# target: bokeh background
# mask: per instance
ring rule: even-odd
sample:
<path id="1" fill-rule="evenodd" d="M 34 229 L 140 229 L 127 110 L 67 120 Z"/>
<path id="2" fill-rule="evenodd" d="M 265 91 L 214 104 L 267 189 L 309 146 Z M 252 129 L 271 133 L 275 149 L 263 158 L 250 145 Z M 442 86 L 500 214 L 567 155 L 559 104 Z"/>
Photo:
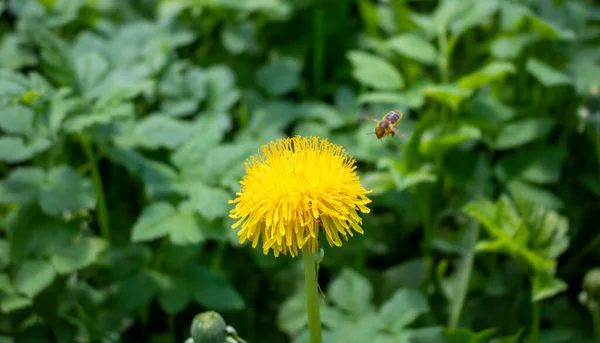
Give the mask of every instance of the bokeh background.
<path id="1" fill-rule="evenodd" d="M 0 3 L 0 343 L 58 342 L 183 342 L 189 335 L 190 320 L 200 311 L 216 310 L 250 343 L 306 342 L 301 259 L 268 256 L 239 243 L 227 215 L 244 170 L 244 160 L 269 140 L 296 135 L 316 135 L 341 145 L 356 158 L 363 185 L 372 191 L 371 213 L 364 216 L 364 231 L 340 248 L 325 247 L 325 257 L 319 268 L 319 281 L 324 293 L 323 319 L 326 343 L 451 342 L 595 342 L 589 295 L 581 291 L 585 272 L 600 264 L 598 218 L 600 207 L 600 5 L 585 0 L 376 0 L 9 0 Z M 392 109 L 403 111 L 399 137 L 378 140 L 372 133 L 375 123 L 357 119 L 362 115 L 379 118 Z"/>

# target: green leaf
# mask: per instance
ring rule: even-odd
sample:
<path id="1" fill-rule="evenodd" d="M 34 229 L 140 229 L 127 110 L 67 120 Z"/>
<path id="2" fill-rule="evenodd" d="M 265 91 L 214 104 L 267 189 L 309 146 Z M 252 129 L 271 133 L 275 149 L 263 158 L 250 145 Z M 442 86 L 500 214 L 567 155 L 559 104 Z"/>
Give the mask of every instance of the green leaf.
<path id="1" fill-rule="evenodd" d="M 227 201 L 233 198 L 231 194 L 219 188 L 208 186 L 200 182 L 196 182 L 188 185 L 186 187 L 190 195 L 190 201 L 193 208 L 201 214 L 205 218 L 210 221 L 216 218 L 226 216 L 231 208 Z"/>
<path id="2" fill-rule="evenodd" d="M 563 160 L 566 156 L 566 152 L 564 148 L 556 147 L 543 147 L 528 150 L 524 150 L 508 156 L 499 161 L 495 168 L 496 175 L 503 181 L 508 181 L 514 178 L 521 178 L 536 183 L 552 183 L 560 181 Z"/>
<path id="3" fill-rule="evenodd" d="M 85 94 L 86 93 L 93 89 L 106 75 L 109 70 L 109 63 L 97 52 L 91 51 L 77 56 L 75 56 L 75 69 L 79 84 Z"/>
<path id="4" fill-rule="evenodd" d="M 478 127 L 466 124 L 459 124 L 458 128 L 445 134 L 441 134 L 441 127 L 436 127 L 430 130 L 424 132 L 419 145 L 419 150 L 422 154 L 430 156 L 442 155 L 447 151 L 465 142 L 477 140 L 481 137 L 481 132 Z"/>
<path id="5" fill-rule="evenodd" d="M 32 299 L 24 296 L 18 295 L 9 295 L 1 298 L 0 303 L 0 310 L 4 313 L 8 313 L 28 307 L 32 305 L 33 303 Z"/>
<path id="6" fill-rule="evenodd" d="M 526 47 L 530 44 L 536 40 L 535 35 L 526 33 L 522 34 L 518 34 L 514 36 L 505 36 L 497 37 L 492 43 L 490 47 L 491 52 L 492 56 L 498 59 L 513 59 L 517 58 Z"/>
<path id="7" fill-rule="evenodd" d="M 423 87 L 422 92 L 425 96 L 435 99 L 449 106 L 452 110 L 456 111 L 463 101 L 467 98 L 472 94 L 472 90 L 467 90 L 459 87 L 453 84 L 441 84 L 437 85 L 430 85 Z"/>
<path id="8" fill-rule="evenodd" d="M 5 204 L 14 202 L 21 203 L 29 203 L 37 200 L 45 179 L 45 174 L 42 169 L 31 167 L 19 167 L 12 170 L 7 179 L 0 182 L 0 202 Z"/>
<path id="9" fill-rule="evenodd" d="M 20 163 L 31 159 L 39 153 L 47 150 L 51 145 L 50 141 L 43 137 L 37 137 L 33 139 L 33 141 L 26 143 L 21 137 L 9 136 L 2 136 L 0 139 L 0 161 L 4 161 L 10 163 Z"/>
<path id="10" fill-rule="evenodd" d="M 197 243 L 203 240 L 204 236 L 197 222 L 193 212 L 189 209 L 181 206 L 176 210 L 171 204 L 163 202 L 159 202 L 150 205 L 146 207 L 134 225 L 132 232 L 132 242 L 141 242 L 148 241 L 163 237 L 169 234 L 171 242 L 175 244 L 190 244 Z"/>
<path id="11" fill-rule="evenodd" d="M 108 246 L 104 240 L 97 238 L 82 238 L 73 245 L 52 256 L 50 261 L 59 274 L 68 274 L 78 270 L 89 266 L 95 262 L 98 257 Z"/>
<path id="12" fill-rule="evenodd" d="M 393 297 L 385 302 L 380 309 L 378 314 L 380 322 L 386 330 L 397 332 L 402 330 L 419 316 L 429 311 L 427 300 L 423 294 L 417 290 L 405 289 L 400 289 L 395 293 Z"/>
<path id="13" fill-rule="evenodd" d="M 414 109 L 422 107 L 425 102 L 424 95 L 419 91 L 413 90 L 409 90 L 403 93 L 395 92 L 367 92 L 359 94 L 358 102 L 361 104 L 400 104 L 409 108 Z"/>
<path id="14" fill-rule="evenodd" d="M 427 164 L 422 165 L 416 170 L 410 171 L 406 171 L 402 165 L 393 164 L 393 166 L 390 170 L 397 191 L 402 191 L 407 189 L 415 185 L 422 183 L 434 183 L 438 180 L 438 176 L 434 173 L 431 165 Z"/>
<path id="15" fill-rule="evenodd" d="M 412 33 L 407 33 L 390 38 L 386 43 L 389 48 L 398 53 L 404 56 L 429 65 L 434 65 L 437 61 L 437 51 L 433 44 L 432 44 L 420 36 Z"/>
<path id="16" fill-rule="evenodd" d="M 226 112 L 238 101 L 241 94 L 239 90 L 235 88 L 236 84 L 235 74 L 233 72 L 230 68 L 224 65 L 215 65 L 206 69 L 205 73 L 207 85 L 208 108 L 212 111 L 219 112 Z"/>
<path id="17" fill-rule="evenodd" d="M 170 232 L 172 227 L 171 222 L 172 217 L 176 216 L 176 211 L 172 204 L 161 202 L 157 203 L 151 204 L 145 208 L 140 216 L 135 223 L 132 230 L 132 242 L 141 242 L 148 241 L 163 237 Z"/>
<path id="18" fill-rule="evenodd" d="M 65 211 L 74 211 L 82 209 L 93 209 L 96 205 L 96 196 L 94 187 L 92 181 L 87 178 L 80 176 L 77 171 L 69 166 L 63 165 L 64 166 L 55 167 L 50 170 L 47 175 L 46 181 L 42 188 L 40 196 L 40 206 L 44 212 L 50 215 L 55 215 Z"/>
<path id="19" fill-rule="evenodd" d="M 171 278 L 167 288 L 159 294 L 158 300 L 162 308 L 169 314 L 175 314 L 181 312 L 189 303 L 191 299 L 191 293 L 190 291 L 192 288 L 187 279 L 182 277 L 177 276 Z"/>
<path id="20" fill-rule="evenodd" d="M 145 148 L 154 149 L 165 147 L 171 149 L 175 149 L 191 138 L 197 131 L 195 127 L 188 122 L 162 115 L 155 114 L 140 120 L 136 123 L 135 134 Z"/>
<path id="21" fill-rule="evenodd" d="M 351 51 L 347 53 L 347 57 L 352 65 L 352 75 L 357 81 L 365 86 L 380 90 L 398 90 L 404 88 L 404 80 L 402 76 L 395 67 L 385 60 L 379 57 L 369 53 L 361 51 Z"/>
<path id="22" fill-rule="evenodd" d="M 288 57 L 281 57 L 260 68 L 256 73 L 256 80 L 259 86 L 261 86 L 270 96 L 281 96 L 294 90 L 300 85 L 300 78 L 301 66 L 298 60 Z"/>
<path id="23" fill-rule="evenodd" d="M 526 70 L 532 75 L 541 83 L 545 86 L 549 87 L 561 85 L 569 85 L 573 82 L 570 77 L 548 65 L 534 58 L 529 58 L 526 65 Z"/>
<path id="24" fill-rule="evenodd" d="M 245 306 L 244 300 L 241 296 L 229 282 L 223 274 L 198 265 L 192 265 L 186 269 L 186 274 L 193 280 L 194 290 L 192 296 L 195 301 L 204 306 L 218 311 L 239 310 L 243 309 Z"/>
<path id="25" fill-rule="evenodd" d="M 332 281 L 328 291 L 329 297 L 338 307 L 351 313 L 357 316 L 363 316 L 372 310 L 372 306 L 371 302 L 373 294 L 372 286 L 366 278 L 351 269 L 343 269 L 338 277 Z"/>
<path id="26" fill-rule="evenodd" d="M 494 82 L 503 78 L 508 74 L 514 74 L 516 71 L 512 63 L 506 62 L 499 62 L 495 61 L 488 64 L 482 68 L 474 72 L 462 77 L 458 81 L 458 85 L 463 88 L 468 89 L 475 89 L 487 84 Z"/>
<path id="27" fill-rule="evenodd" d="M 277 315 L 277 326 L 282 330 L 289 335 L 295 335 L 307 326 L 307 321 L 306 298 L 304 291 L 298 291 L 284 301 L 279 308 Z M 326 311 L 324 306 L 321 310 L 321 314 L 325 323 L 327 309 Z"/>
<path id="28" fill-rule="evenodd" d="M 519 198 L 523 201 L 536 203 L 549 209 L 559 209 L 563 208 L 564 204 L 563 200 L 548 190 L 539 186 L 534 185 L 525 181 L 516 179 L 507 183 L 511 193 L 515 198 Z"/>
<path id="29" fill-rule="evenodd" d="M 18 105 L 14 105 L 0 109 L 0 128 L 7 133 L 12 134 L 19 134 L 28 135 L 32 134 L 34 113 L 30 108 Z"/>
<path id="30" fill-rule="evenodd" d="M 257 30 L 254 22 L 249 20 L 238 23 L 236 22 L 226 22 L 221 34 L 221 42 L 228 51 L 234 55 L 238 55 L 246 51 L 253 51 L 257 49 Z"/>
<path id="31" fill-rule="evenodd" d="M 489 22 L 491 18 L 496 12 L 498 10 L 500 1 L 496 0 L 480 1 L 474 0 L 476 1 L 458 1 L 465 3 L 466 7 L 462 12 L 450 26 L 450 32 L 455 36 L 459 36 L 468 30 L 475 27 L 483 25 Z"/>
<path id="32" fill-rule="evenodd" d="M 529 118 L 514 122 L 512 122 L 504 126 L 496 139 L 495 145 L 496 149 L 502 150 L 511 149 L 531 142 L 548 135 L 555 125 L 554 119 L 546 118 Z"/>
<path id="33" fill-rule="evenodd" d="M 127 309 L 132 310 L 141 308 L 150 302 L 157 292 L 158 290 L 158 286 L 156 281 L 150 271 L 143 269 L 128 277 L 119 284 L 118 295 L 119 304 Z"/>
<path id="34" fill-rule="evenodd" d="M 557 278 L 551 274 L 547 272 L 536 272 L 533 279 L 532 292 L 532 302 L 536 302 L 553 297 L 557 294 L 567 290 L 568 286 L 565 282 Z"/>
<path id="35" fill-rule="evenodd" d="M 42 260 L 29 260 L 21 265 L 17 272 L 14 283 L 16 289 L 21 293 L 31 298 L 35 297 L 39 293 L 49 286 L 52 283 L 56 276 L 56 272 L 50 263 Z"/>

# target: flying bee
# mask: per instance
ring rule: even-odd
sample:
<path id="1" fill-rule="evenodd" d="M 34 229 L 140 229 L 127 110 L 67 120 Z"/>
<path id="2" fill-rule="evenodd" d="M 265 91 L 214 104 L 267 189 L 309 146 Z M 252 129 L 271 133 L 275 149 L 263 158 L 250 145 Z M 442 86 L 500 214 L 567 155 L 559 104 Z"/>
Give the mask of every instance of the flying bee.
<path id="1" fill-rule="evenodd" d="M 377 123 L 373 133 L 375 134 L 378 139 L 380 139 L 389 135 L 394 137 L 398 130 L 395 126 L 398 122 L 400 122 L 403 116 L 401 112 L 396 110 L 392 110 L 384 115 L 382 119 L 378 120 L 374 118 L 363 116 L 363 118 Z"/>

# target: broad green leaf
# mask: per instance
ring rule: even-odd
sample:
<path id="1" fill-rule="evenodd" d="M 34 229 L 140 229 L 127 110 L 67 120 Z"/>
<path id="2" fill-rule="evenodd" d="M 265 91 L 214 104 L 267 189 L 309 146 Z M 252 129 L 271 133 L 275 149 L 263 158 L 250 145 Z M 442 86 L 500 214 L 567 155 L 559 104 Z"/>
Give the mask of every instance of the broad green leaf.
<path id="1" fill-rule="evenodd" d="M 463 101 L 467 98 L 472 95 L 472 90 L 467 90 L 459 87 L 453 84 L 440 84 L 438 85 L 430 85 L 426 86 L 422 89 L 422 93 L 426 96 L 437 100 L 449 106 L 452 110 L 456 111 Z"/>
<path id="2" fill-rule="evenodd" d="M 407 171 L 399 165 L 394 164 L 390 171 L 397 191 L 402 191 L 415 185 L 422 183 L 434 183 L 438 180 L 438 176 L 433 172 L 431 165 L 427 164 L 422 165 L 416 170 L 411 171 Z"/>
<path id="3" fill-rule="evenodd" d="M 2 108 L 0 111 L 0 129 L 9 134 L 17 134 L 28 135 L 32 134 L 34 113 L 32 109 L 19 105 Z"/>
<path id="4" fill-rule="evenodd" d="M 511 193 L 515 198 L 519 198 L 525 201 L 536 203 L 549 209 L 559 209 L 563 208 L 564 204 L 563 200 L 545 188 L 532 184 L 522 180 L 514 180 L 508 183 L 508 187 Z"/>
<path id="5" fill-rule="evenodd" d="M 82 238 L 73 245 L 52 256 L 50 261 L 59 274 L 67 274 L 89 266 L 95 262 L 99 255 L 101 253 L 108 247 L 104 240 L 97 238 Z"/>
<path id="6" fill-rule="evenodd" d="M 281 96 L 294 90 L 299 86 L 300 82 L 301 65 L 298 60 L 288 57 L 281 57 L 257 70 L 256 75 L 257 84 L 263 88 L 270 96 Z"/>
<path id="7" fill-rule="evenodd" d="M 186 186 L 186 188 L 190 195 L 191 206 L 205 218 L 210 221 L 216 218 L 226 216 L 231 208 L 227 200 L 233 199 L 233 195 L 219 188 L 208 186 L 200 182 L 195 182 Z"/>
<path id="8" fill-rule="evenodd" d="M 253 51 L 257 50 L 257 30 L 254 22 L 248 20 L 239 23 L 235 22 L 227 22 L 224 27 L 221 33 L 221 42 L 229 52 L 235 55 L 238 55 L 246 51 Z"/>
<path id="9" fill-rule="evenodd" d="M 205 73 L 207 85 L 207 90 L 208 108 L 213 111 L 218 112 L 226 112 L 239 100 L 241 93 L 236 87 L 236 80 L 235 75 L 231 69 L 224 65 L 216 65 L 206 69 Z"/>
<path id="10" fill-rule="evenodd" d="M 279 308 L 277 315 L 277 326 L 286 333 L 290 335 L 294 335 L 307 326 L 307 321 L 306 299 L 304 291 L 298 291 L 284 301 Z M 321 308 L 321 315 L 325 316 L 325 308 Z M 322 321 L 325 321 L 324 317 Z"/>
<path id="11" fill-rule="evenodd" d="M 533 34 L 523 33 L 525 34 L 519 34 L 512 36 L 501 36 L 496 38 L 491 44 L 490 49 L 492 56 L 498 59 L 514 59 L 520 55 L 524 48 L 537 39 Z"/>
<path id="12" fill-rule="evenodd" d="M 560 27 L 554 23 L 536 16 L 530 16 L 529 19 L 532 31 L 544 39 L 556 40 L 569 41 L 574 41 L 576 38 L 575 34 L 572 30 Z"/>
<path id="13" fill-rule="evenodd" d="M 518 343 L 523 331 L 522 329 L 518 331 L 518 332 L 511 336 L 500 337 L 494 338 L 489 342 L 491 343 Z"/>
<path id="14" fill-rule="evenodd" d="M 186 269 L 187 275 L 193 280 L 194 290 L 192 297 L 195 301 L 204 306 L 219 311 L 236 310 L 240 310 L 245 307 L 245 303 L 242 297 L 229 282 L 223 274 L 198 265 L 193 265 Z"/>
<path id="15" fill-rule="evenodd" d="M 509 1 L 503 1 L 500 3 L 501 19 L 501 26 L 503 30 L 508 31 L 513 31 L 517 29 L 528 18 L 534 15 L 533 11 L 527 6 L 527 4 Z"/>
<path id="16" fill-rule="evenodd" d="M 551 274 L 546 272 L 536 272 L 533 279 L 532 292 L 532 302 L 536 302 L 553 297 L 557 294 L 567 290 L 568 286 L 565 282 L 557 278 Z"/>
<path id="17" fill-rule="evenodd" d="M 331 282 L 328 292 L 329 298 L 340 308 L 347 311 L 356 316 L 362 316 L 372 311 L 372 307 L 371 302 L 373 294 L 372 286 L 366 278 L 351 269 L 343 269 L 338 277 Z"/>
<path id="18" fill-rule="evenodd" d="M 31 167 L 18 167 L 13 170 L 6 179 L 0 182 L 0 203 L 14 203 L 12 202 L 25 203 L 32 202 L 37 200 L 46 176 L 42 169 Z"/>
<path id="19" fill-rule="evenodd" d="M 0 161 L 4 161 L 10 163 L 17 163 L 24 162 L 31 159 L 39 153 L 47 150 L 51 146 L 51 142 L 47 139 L 43 137 L 36 137 L 30 142 L 25 142 L 22 137 L 8 136 L 0 136 Z"/>
<path id="20" fill-rule="evenodd" d="M 425 64 L 432 65 L 437 62 L 437 50 L 432 44 L 423 38 L 413 33 L 406 33 L 401 35 L 390 38 L 387 43 L 390 49 L 406 57 L 416 60 Z"/>
<path id="21" fill-rule="evenodd" d="M 495 145 L 496 149 L 503 150 L 509 149 L 526 144 L 543 137 L 549 134 L 551 130 L 555 127 L 555 121 L 549 118 L 530 118 L 506 124 L 502 129 L 496 139 Z"/>
<path id="22" fill-rule="evenodd" d="M 544 147 L 524 150 L 508 156 L 499 161 L 495 168 L 495 172 L 501 180 L 506 181 L 516 178 L 521 178 L 536 183 L 553 183 L 559 181 L 561 174 L 563 160 L 566 156 L 566 152 L 563 148 L 557 147 Z"/>
<path id="23" fill-rule="evenodd" d="M 21 35 L 6 31 L 3 35 L 0 44 L 0 68 L 4 68 L 16 70 L 29 66 L 35 65 L 37 60 L 35 55 L 30 51 L 26 50 L 23 45 L 24 41 L 25 41 Z M 4 3 L 0 3 L 0 13 L 1 15 Z"/>
<path id="24" fill-rule="evenodd" d="M 425 102 L 423 94 L 419 91 L 413 91 L 409 90 L 406 92 L 401 93 L 395 92 L 366 92 L 359 95 L 358 102 L 361 104 L 399 104 L 405 106 L 409 108 L 414 109 L 422 107 Z"/>
<path id="25" fill-rule="evenodd" d="M 440 2 L 433 12 L 432 17 L 432 21 L 436 27 L 436 34 L 447 31 L 450 27 L 453 21 L 466 11 L 469 5 L 473 4 L 469 1 L 464 1 L 449 0 Z"/>
<path id="26" fill-rule="evenodd" d="M 96 195 L 92 181 L 87 178 L 80 176 L 77 171 L 68 166 L 64 165 L 63 166 L 55 167 L 48 172 L 47 177 L 40 194 L 40 206 L 44 212 L 50 215 L 55 215 L 65 211 L 74 211 L 82 209 L 93 209 L 96 205 Z"/>
<path id="27" fill-rule="evenodd" d="M 398 90 L 404 88 L 404 80 L 402 76 L 395 67 L 385 60 L 375 55 L 361 51 L 351 51 L 347 53 L 347 57 L 352 65 L 352 75 L 357 81 L 365 86 L 380 90 Z"/>
<path id="28" fill-rule="evenodd" d="M 84 54 L 78 55 L 75 56 L 75 69 L 79 85 L 84 93 L 88 92 L 105 77 L 109 69 L 109 64 L 102 55 L 97 52 L 92 51 Z"/>
<path id="29" fill-rule="evenodd" d="M 560 71 L 555 69 L 547 64 L 531 57 L 527 62 L 526 66 L 526 70 L 531 74 L 541 83 L 545 86 L 549 87 L 561 85 L 568 85 L 572 83 L 571 78 Z"/>
<path id="30" fill-rule="evenodd" d="M 450 27 L 450 32 L 455 36 L 459 36 L 468 30 L 475 27 L 483 25 L 490 21 L 492 16 L 495 14 L 499 7 L 500 0 L 474 1 L 463 1 L 458 2 L 464 2 L 467 7 L 453 22 Z"/>
<path id="31" fill-rule="evenodd" d="M 145 208 L 134 225 L 132 231 L 132 242 L 143 242 L 160 238 L 168 234 L 172 229 L 171 220 L 176 214 L 175 208 L 169 203 L 160 202 L 152 204 Z"/>
<path id="32" fill-rule="evenodd" d="M 499 125 L 511 119 L 515 116 L 516 112 L 514 109 L 508 106 L 495 97 L 489 94 L 482 94 L 480 93 L 474 97 L 472 101 L 470 101 L 467 108 L 469 121 L 474 123 L 481 128 L 489 131 L 496 132 L 500 130 Z"/>
<path id="33" fill-rule="evenodd" d="M 43 260 L 28 260 L 20 266 L 15 277 L 14 285 L 17 290 L 31 299 L 50 285 L 56 277 L 56 272 L 50 263 Z"/>
<path id="34" fill-rule="evenodd" d="M 384 281 L 382 287 L 386 290 L 393 290 L 401 288 L 418 288 L 425 281 L 428 276 L 426 272 L 429 268 L 430 263 L 422 258 L 416 258 L 407 260 L 397 265 L 390 267 L 383 271 L 383 279 Z"/>
<path id="35" fill-rule="evenodd" d="M 515 73 L 515 67 L 510 62 L 491 62 L 482 68 L 474 72 L 462 77 L 458 81 L 458 85 L 463 88 L 468 89 L 474 89 L 501 79 L 507 75 Z"/>
<path id="36" fill-rule="evenodd" d="M 144 147 L 152 149 L 166 147 L 164 148 L 175 149 L 189 139 L 196 133 L 195 127 L 188 122 L 170 117 L 162 115 L 155 114 L 138 121 L 135 128 L 135 134 L 141 142 Z"/>
<path id="37" fill-rule="evenodd" d="M 428 130 L 424 132 L 419 145 L 419 150 L 422 154 L 430 156 L 443 155 L 448 150 L 468 141 L 478 140 L 481 136 L 481 132 L 477 127 L 466 124 L 462 124 L 453 131 L 443 134 L 440 127 L 433 128 L 432 130 Z"/>
<path id="38" fill-rule="evenodd" d="M 0 301 L 0 310 L 4 313 L 8 313 L 28 307 L 32 305 L 33 303 L 32 299 L 20 295 L 14 294 L 8 296 L 2 297 Z"/>
<path id="39" fill-rule="evenodd" d="M 149 241 L 169 235 L 172 243 L 180 245 L 198 243 L 204 239 L 204 235 L 201 228 L 196 220 L 194 213 L 188 208 L 181 206 L 177 209 L 170 204 L 163 202 L 159 202 L 146 207 L 134 225 L 131 238 L 133 242 L 140 242 Z"/>
<path id="40" fill-rule="evenodd" d="M 158 290 L 158 285 L 155 278 L 152 276 L 152 272 L 146 269 L 142 269 L 122 281 L 119 285 L 117 297 L 118 295 L 119 304 L 130 310 L 142 308 L 144 306 L 149 303 L 156 294 Z"/>
<path id="41" fill-rule="evenodd" d="M 189 303 L 191 299 L 191 295 L 189 281 L 186 279 L 178 276 L 170 279 L 167 289 L 163 290 L 159 295 L 158 300 L 162 308 L 169 314 L 175 314 L 181 312 Z"/>
<path id="42" fill-rule="evenodd" d="M 403 330 L 408 325 L 414 321 L 419 315 L 426 313 L 429 309 L 425 296 L 420 292 L 416 290 L 406 289 L 400 289 L 395 293 L 393 297 L 385 302 L 380 309 L 378 313 L 379 319 L 384 329 L 396 332 Z"/>

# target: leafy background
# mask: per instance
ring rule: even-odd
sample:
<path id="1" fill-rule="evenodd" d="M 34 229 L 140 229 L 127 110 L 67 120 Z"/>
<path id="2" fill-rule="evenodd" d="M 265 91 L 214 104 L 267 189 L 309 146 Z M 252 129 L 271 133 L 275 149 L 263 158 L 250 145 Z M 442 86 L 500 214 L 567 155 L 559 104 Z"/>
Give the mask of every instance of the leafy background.
<path id="1" fill-rule="evenodd" d="M 190 320 L 200 311 L 217 310 L 249 342 L 307 342 L 301 265 L 298 259 L 276 258 L 238 244 L 227 202 L 239 188 L 246 158 L 267 141 L 296 134 L 321 136 L 345 147 L 358 161 L 363 184 L 373 191 L 372 213 L 364 217 L 365 234 L 338 249 L 326 248 L 318 279 L 324 291 L 323 320 L 326 342 L 527 342 L 593 342 L 592 318 L 578 299 L 584 272 L 599 264 L 600 234 L 595 224 L 600 204 L 600 6 L 585 0 L 464 0 L 460 1 L 286 0 L 14 0 L 0 3 L 0 342 L 182 342 L 188 337 Z M 357 121 L 357 112 L 379 117 L 393 108 L 404 112 L 400 138 L 379 141 L 372 135 L 373 123 Z"/>

